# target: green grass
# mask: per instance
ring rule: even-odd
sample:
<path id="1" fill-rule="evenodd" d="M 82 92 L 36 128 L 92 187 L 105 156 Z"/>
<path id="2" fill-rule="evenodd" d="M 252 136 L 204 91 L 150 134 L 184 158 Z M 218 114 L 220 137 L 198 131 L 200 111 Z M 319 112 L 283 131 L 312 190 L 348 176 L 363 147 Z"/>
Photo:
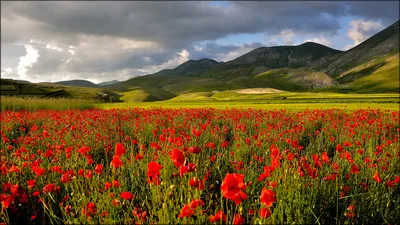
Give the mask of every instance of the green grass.
<path id="1" fill-rule="evenodd" d="M 149 93 L 141 89 L 137 89 L 135 90 L 124 92 L 119 92 L 119 94 L 123 95 L 120 99 L 125 102 L 142 102 L 147 100 L 150 95 Z"/>
<path id="2" fill-rule="evenodd" d="M 399 98 L 393 97 L 366 97 L 362 98 L 333 98 L 329 99 L 325 98 L 307 98 L 285 99 L 246 100 L 209 100 L 205 99 L 201 101 L 188 100 L 184 101 L 172 101 L 148 102 L 126 103 L 117 103 L 107 104 L 109 103 L 96 104 L 96 107 L 104 109 L 121 108 L 133 108 L 137 107 L 144 108 L 160 107 L 167 108 L 207 108 L 209 107 L 222 109 L 227 108 L 252 108 L 272 110 L 276 109 L 277 110 L 283 109 L 292 111 L 296 111 L 308 109 L 325 109 L 338 108 L 350 110 L 366 109 L 369 108 L 387 110 L 399 110 Z"/>
<path id="3" fill-rule="evenodd" d="M 357 92 L 364 93 L 368 92 L 370 93 L 376 92 L 399 91 L 399 82 L 400 77 L 399 72 L 399 54 L 388 58 L 385 65 L 381 67 L 375 71 L 370 75 L 356 80 L 350 84 L 350 87 Z"/>
<path id="4" fill-rule="evenodd" d="M 84 109 L 91 109 L 95 108 L 95 104 L 96 102 L 92 100 L 78 99 L 55 98 L 49 99 L 35 98 L 37 97 L 31 98 L 25 98 L 15 97 L 1 96 L 1 111 L 9 110 L 14 111 L 24 110 L 28 111 L 47 110 L 60 110 L 79 109 L 83 110 Z"/>
<path id="5" fill-rule="evenodd" d="M 308 68 L 299 68 L 295 69 L 285 68 L 280 69 L 274 69 L 260 74 L 255 76 L 254 78 L 259 79 L 270 84 L 269 87 L 271 87 L 283 90 L 292 91 L 304 91 L 309 89 L 313 89 L 315 85 L 323 82 L 325 86 L 326 84 L 334 85 L 335 82 L 327 75 L 321 72 L 316 71 Z"/>
<path id="6" fill-rule="evenodd" d="M 195 93 L 191 93 L 183 94 L 169 100 L 170 101 L 193 101 L 206 100 L 211 101 L 215 99 L 209 98 L 214 94 L 210 92 L 197 92 Z"/>
<path id="7" fill-rule="evenodd" d="M 336 77 L 340 85 L 337 86 L 316 90 L 321 92 L 325 91 L 336 92 L 366 93 L 377 93 L 398 92 L 400 91 L 399 86 L 400 88 L 399 81 L 400 77 L 399 72 L 399 52 L 374 60 L 372 60 L 366 63 L 362 64 L 342 73 Z"/>

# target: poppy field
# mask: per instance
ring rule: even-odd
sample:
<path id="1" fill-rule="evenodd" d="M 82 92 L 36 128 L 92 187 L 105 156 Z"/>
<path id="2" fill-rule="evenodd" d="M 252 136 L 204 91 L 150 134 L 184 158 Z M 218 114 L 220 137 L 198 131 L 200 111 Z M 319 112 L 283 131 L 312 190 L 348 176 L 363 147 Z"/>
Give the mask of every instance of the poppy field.
<path id="1" fill-rule="evenodd" d="M 400 112 L 395 110 L 365 109 L 350 111 L 340 109 L 288 111 L 284 110 L 195 108 L 177 109 L 154 108 L 150 109 L 134 108 L 130 109 L 109 109 L 12 111 L 1 111 L 0 199 L 1 203 L 0 224 L 190 224 L 194 223 L 225 224 L 395 224 L 400 220 Z"/>

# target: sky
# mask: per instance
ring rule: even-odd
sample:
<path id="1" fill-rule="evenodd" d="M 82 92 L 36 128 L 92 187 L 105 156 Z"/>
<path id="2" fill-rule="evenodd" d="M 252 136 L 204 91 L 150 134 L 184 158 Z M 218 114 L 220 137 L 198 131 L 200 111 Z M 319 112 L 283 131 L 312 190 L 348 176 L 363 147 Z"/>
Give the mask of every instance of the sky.
<path id="1" fill-rule="evenodd" d="M 1 77 L 36 82 L 53 82 L 76 79 L 85 79 L 95 83 L 113 80 L 123 81 L 136 76 L 154 73 L 160 70 L 173 68 L 190 59 L 197 60 L 203 57 L 225 62 L 236 58 L 256 48 L 283 45 L 297 45 L 310 41 L 322 44 L 338 50 L 348 50 L 390 25 L 399 20 L 399 1 L 359 1 L 355 2 L 323 1 L 253 1 L 178 1 L 164 2 L 148 1 L 123 2 L 89 1 L 85 2 L 51 1 L 37 2 L 1 1 Z"/>

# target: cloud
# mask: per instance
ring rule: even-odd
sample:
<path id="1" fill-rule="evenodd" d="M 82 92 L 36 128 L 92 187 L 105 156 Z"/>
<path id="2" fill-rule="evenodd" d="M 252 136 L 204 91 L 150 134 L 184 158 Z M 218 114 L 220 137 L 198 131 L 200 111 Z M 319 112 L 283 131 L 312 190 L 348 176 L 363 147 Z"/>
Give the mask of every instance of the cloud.
<path id="1" fill-rule="evenodd" d="M 327 46 L 331 46 L 332 44 L 326 37 L 322 36 L 315 38 L 306 40 L 305 42 L 313 42 L 321 44 Z"/>
<path id="2" fill-rule="evenodd" d="M 347 33 L 348 37 L 349 37 L 353 40 L 353 44 L 351 45 L 347 45 L 344 50 L 347 50 L 359 44 L 371 36 L 377 33 L 385 27 L 379 22 L 370 20 L 364 20 L 358 19 L 360 20 L 353 20 L 349 22 L 350 28 Z"/>
<path id="3" fill-rule="evenodd" d="M 230 44 L 224 45 L 219 44 L 214 41 L 213 42 L 209 42 L 199 43 L 195 44 L 191 52 L 192 59 L 196 59 L 207 58 L 213 59 L 217 61 L 224 61 L 224 62 L 232 60 L 246 53 L 247 53 L 256 48 L 262 47 L 264 45 L 260 42 L 255 42 L 239 45 L 234 45 Z"/>
<path id="4" fill-rule="evenodd" d="M 150 66 L 144 67 L 143 69 L 139 70 L 143 74 L 148 74 L 157 72 L 163 69 L 167 69 L 174 68 L 179 65 L 189 60 L 190 59 L 189 57 L 190 53 L 185 49 L 183 49 L 183 50 L 177 53 L 176 54 L 173 58 L 160 65 Z"/>
<path id="5" fill-rule="evenodd" d="M 28 76 L 26 76 L 27 68 L 32 67 L 34 63 L 36 63 L 38 58 L 39 58 L 38 50 L 32 47 L 34 46 L 31 45 L 25 45 L 26 53 L 26 54 L 27 55 L 20 57 L 19 63 L 17 69 L 17 74 L 21 77 L 19 78 L 24 79 Z"/>
<path id="6" fill-rule="evenodd" d="M 262 45 L 259 40 L 250 40 L 245 44 L 234 44 L 218 45 L 215 41 L 231 35 L 263 33 L 267 34 L 264 44 L 268 46 L 280 44 L 293 44 L 305 39 L 303 35 L 310 35 L 318 38 L 308 38 L 320 43 L 328 43 L 331 36 L 336 35 L 341 27 L 337 18 L 351 16 L 367 21 L 379 21 L 385 26 L 398 19 L 398 2 L 295 2 L 245 2 L 233 1 L 217 7 L 205 1 L 153 2 L 138 1 L 130 2 L 69 2 L 65 1 L 29 2 L 9 2 L 1 1 L 1 27 L 2 63 L 2 68 L 11 68 L 24 76 L 27 80 L 57 80 L 67 78 L 96 79 L 100 81 L 125 78 L 173 66 L 184 59 L 204 57 L 227 61 Z M 18 51 L 20 55 L 15 58 L 13 49 L 15 44 L 23 46 L 29 45 L 37 51 L 38 57 L 34 60 L 34 50 L 29 57 Z M 25 56 L 23 64 L 19 65 L 21 56 Z M 361 30 L 364 36 L 369 35 Z"/>

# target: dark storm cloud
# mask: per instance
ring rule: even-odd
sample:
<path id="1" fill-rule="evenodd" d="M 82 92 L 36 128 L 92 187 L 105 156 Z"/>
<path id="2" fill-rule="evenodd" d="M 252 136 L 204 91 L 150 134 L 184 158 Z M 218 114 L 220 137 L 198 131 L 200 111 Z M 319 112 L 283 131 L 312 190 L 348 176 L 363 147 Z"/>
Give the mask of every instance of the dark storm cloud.
<path id="1" fill-rule="evenodd" d="M 209 6 L 208 2 L 80 2 L 17 2 L 5 4 L 6 17 L 15 14 L 33 20 L 39 23 L 44 32 L 55 34 L 71 36 L 82 34 L 105 36 L 114 36 L 132 38 L 139 40 L 152 40 L 171 46 L 190 43 L 194 41 L 213 40 L 233 33 L 251 33 L 267 31 L 271 32 L 289 28 L 295 31 L 314 32 L 334 32 L 341 27 L 336 20 L 337 16 L 343 16 L 348 14 L 371 18 L 379 18 L 392 20 L 398 17 L 398 7 L 394 7 L 399 2 L 392 2 L 388 4 L 377 2 L 298 2 L 294 1 L 286 2 L 231 2 L 231 5 L 225 8 L 218 8 Z"/>

